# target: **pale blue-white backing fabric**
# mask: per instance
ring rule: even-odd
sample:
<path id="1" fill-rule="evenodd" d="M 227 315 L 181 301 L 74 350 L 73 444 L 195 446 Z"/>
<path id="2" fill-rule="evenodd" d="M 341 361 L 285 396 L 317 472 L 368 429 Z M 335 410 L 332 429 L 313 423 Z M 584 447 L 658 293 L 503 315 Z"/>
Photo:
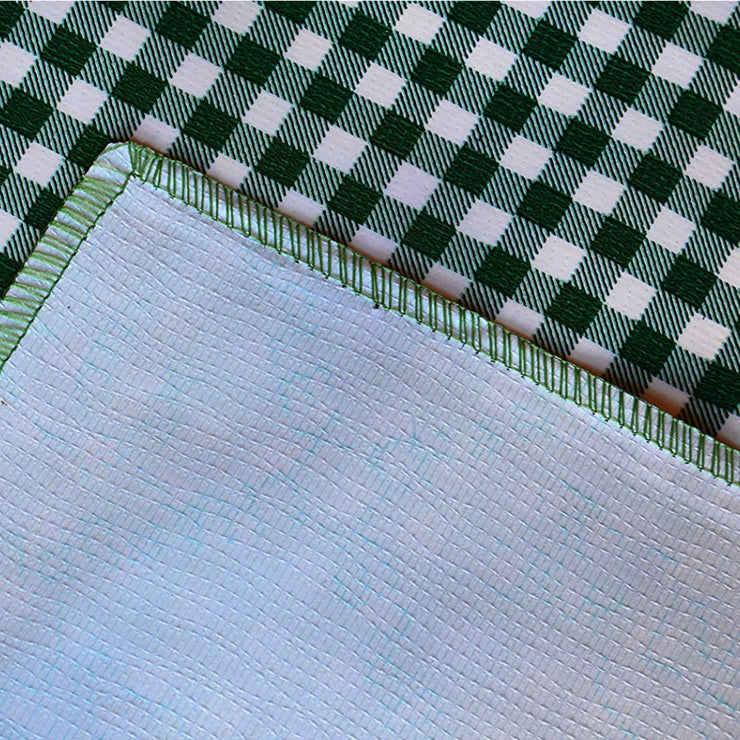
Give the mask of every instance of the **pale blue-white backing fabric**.
<path id="1" fill-rule="evenodd" d="M 148 186 L 132 181 L 81 248 L 0 376 L 0 731 L 2 737 L 263 737 L 366 736 L 603 737 L 731 737 L 739 728 L 740 500 L 736 490 L 404 317 L 373 310 L 373 303 L 226 229 Z"/>

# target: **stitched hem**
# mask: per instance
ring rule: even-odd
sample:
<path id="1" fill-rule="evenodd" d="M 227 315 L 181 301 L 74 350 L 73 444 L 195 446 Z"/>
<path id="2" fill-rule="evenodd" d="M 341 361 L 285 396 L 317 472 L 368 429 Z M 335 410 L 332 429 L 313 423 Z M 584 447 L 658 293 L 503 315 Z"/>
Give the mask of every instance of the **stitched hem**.
<path id="1" fill-rule="evenodd" d="M 499 362 L 550 391 L 616 423 L 668 452 L 731 484 L 740 484 L 740 452 L 581 368 L 538 347 L 531 342 L 341 244 L 214 181 L 185 165 L 131 142 L 108 147 L 69 196 L 0 304 L 0 370 L 22 339 L 32 321 L 81 244 L 133 176 L 266 247 L 288 255 L 329 279 L 333 279 L 386 309 L 402 314 Z"/>
<path id="2" fill-rule="evenodd" d="M 133 172 L 122 170 L 110 161 L 113 153 L 127 146 L 118 144 L 107 148 L 70 194 L 39 241 L 4 297 L 0 302 L 0 371 L 22 339 L 38 312 L 81 244 L 110 206 L 124 190 Z"/>

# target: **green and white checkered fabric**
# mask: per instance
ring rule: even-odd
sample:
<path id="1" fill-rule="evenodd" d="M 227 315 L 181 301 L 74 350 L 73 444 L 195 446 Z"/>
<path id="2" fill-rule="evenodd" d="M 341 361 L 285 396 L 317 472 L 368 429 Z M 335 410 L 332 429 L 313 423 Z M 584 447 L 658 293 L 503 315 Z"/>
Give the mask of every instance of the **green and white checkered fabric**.
<path id="1" fill-rule="evenodd" d="M 421 3 L 166 3 L 0 3 L 0 242 L 0 281 L 7 286 L 66 195 L 107 143 L 131 138 L 185 162 L 407 274 L 731 443 L 740 444 L 740 168 L 740 13 L 732 3 Z"/>

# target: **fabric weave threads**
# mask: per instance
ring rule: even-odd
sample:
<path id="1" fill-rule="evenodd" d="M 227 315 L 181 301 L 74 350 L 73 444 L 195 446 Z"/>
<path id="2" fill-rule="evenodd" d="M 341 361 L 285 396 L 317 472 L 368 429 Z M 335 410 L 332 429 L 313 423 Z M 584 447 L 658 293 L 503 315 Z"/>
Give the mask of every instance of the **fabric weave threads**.
<path id="1" fill-rule="evenodd" d="M 80 244 L 133 176 L 175 198 L 265 246 L 287 254 L 329 278 L 335 279 L 382 307 L 414 319 L 535 381 L 550 391 L 619 424 L 664 449 L 731 484 L 740 483 L 740 460 L 738 451 L 649 404 L 512 333 L 502 327 L 338 243 L 202 175 L 187 166 L 135 144 L 111 146 L 77 186 L 0 305 L 0 370 L 20 341 Z"/>
<path id="2" fill-rule="evenodd" d="M 132 174 L 128 147 L 118 147 L 97 164 L 109 192 L 128 182 L 95 223 L 0 374 L 0 735 L 10 737 L 335 737 L 611 737 L 617 735 L 732 738 L 740 709 L 740 498 L 736 489 L 595 415 L 405 316 L 374 310 L 372 299 L 310 270 L 292 255 L 308 255 L 315 267 L 336 274 L 345 260 L 329 241 L 297 230 L 282 254 L 211 217 L 212 212 L 272 239 L 288 239 L 286 219 L 229 202 L 225 192 L 182 166 L 140 156 L 140 165 L 178 197 Z M 374 274 L 388 301 L 416 310 L 413 292 L 377 266 Z M 370 263 L 348 273 L 370 293 Z"/>
<path id="3" fill-rule="evenodd" d="M 603 5 L 502 3 L 300 3 L 7 3 L 0 10 L 0 237 L 0 282 L 7 285 L 75 182 L 109 141 L 133 138 L 182 161 L 433 288 L 713 435 L 728 440 L 740 434 L 740 348 L 736 326 L 740 310 L 740 189 L 737 162 L 740 143 L 740 16 L 733 3 L 607 3 Z"/>

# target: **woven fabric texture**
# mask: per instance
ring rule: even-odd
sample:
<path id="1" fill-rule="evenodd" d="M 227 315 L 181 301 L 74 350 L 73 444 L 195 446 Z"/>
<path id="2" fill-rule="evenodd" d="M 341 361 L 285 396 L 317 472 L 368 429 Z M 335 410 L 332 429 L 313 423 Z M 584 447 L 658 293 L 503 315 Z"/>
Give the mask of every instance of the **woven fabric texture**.
<path id="1" fill-rule="evenodd" d="M 722 439 L 740 436 L 740 249 L 740 171 L 740 14 L 732 3 L 387 3 L 16 3 L 0 4 L 0 242 L 0 278 L 7 286 L 71 187 L 109 141 L 133 138 L 193 166 L 409 275 Z"/>
<path id="2" fill-rule="evenodd" d="M 126 147 L 119 147 L 98 170 L 95 191 L 118 193 L 94 224 L 0 375 L 0 634 L 0 733 L 4 737 L 159 737 L 176 733 L 192 737 L 611 737 L 616 735 L 733 738 L 740 704 L 740 500 L 738 490 L 409 318 L 376 310 L 371 300 L 248 238 L 126 171 Z M 54 223 L 63 234 L 73 231 L 71 209 Z M 216 209 L 227 220 L 233 202 L 225 198 Z M 38 264 L 30 262 L 28 280 L 38 280 Z M 70 207 L 89 210 L 81 196 Z"/>

